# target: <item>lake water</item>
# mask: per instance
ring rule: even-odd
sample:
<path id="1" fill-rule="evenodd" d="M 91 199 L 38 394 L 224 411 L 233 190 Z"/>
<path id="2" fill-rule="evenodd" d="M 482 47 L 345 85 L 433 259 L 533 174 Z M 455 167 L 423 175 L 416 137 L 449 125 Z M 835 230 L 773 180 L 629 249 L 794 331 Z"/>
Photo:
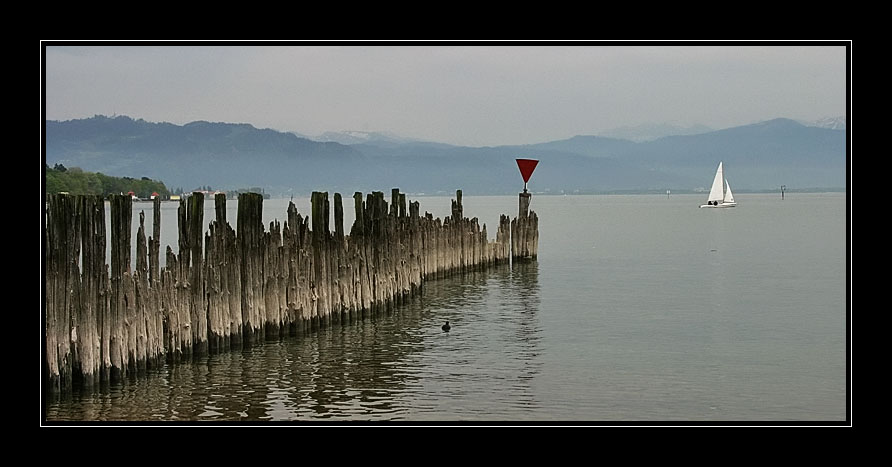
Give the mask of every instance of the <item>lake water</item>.
<path id="1" fill-rule="evenodd" d="M 259 424 L 267 420 L 317 422 L 332 420 L 352 421 L 574 423 L 702 422 L 707 423 L 843 423 L 847 421 L 848 251 L 847 194 L 777 194 L 735 194 L 740 206 L 732 209 L 700 209 L 704 195 L 533 196 L 531 207 L 540 217 L 539 260 L 426 283 L 423 294 L 395 311 L 316 332 L 200 359 L 190 364 L 166 365 L 145 376 L 92 393 L 67 396 L 45 403 L 47 420 L 130 421 L 188 421 L 241 420 Z M 516 215 L 517 197 L 464 197 L 465 214 L 494 227 L 500 213 Z M 164 203 L 162 243 L 176 248 L 176 203 Z M 441 217 L 449 214 L 450 197 L 420 197 L 421 208 Z M 288 200 L 265 200 L 264 217 L 283 219 Z M 147 226 L 151 232 L 151 204 L 136 205 L 133 212 L 146 208 Z M 309 213 L 309 200 L 295 199 L 301 213 Z M 213 202 L 207 202 L 205 224 L 213 218 Z M 345 205 L 345 223 L 352 222 L 352 204 Z M 230 223 L 235 223 L 235 201 L 228 206 Z M 447 319 L 453 327 L 447 334 L 439 328 Z"/>

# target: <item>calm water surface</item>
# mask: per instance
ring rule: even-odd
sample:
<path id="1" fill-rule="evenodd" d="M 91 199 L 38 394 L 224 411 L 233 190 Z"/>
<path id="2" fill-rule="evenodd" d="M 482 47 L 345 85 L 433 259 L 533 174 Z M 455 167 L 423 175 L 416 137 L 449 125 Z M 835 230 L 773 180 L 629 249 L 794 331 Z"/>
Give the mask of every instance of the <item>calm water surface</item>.
<path id="1" fill-rule="evenodd" d="M 736 194 L 740 206 L 733 209 L 699 209 L 703 195 L 533 196 L 532 208 L 540 215 L 539 260 L 426 283 L 423 295 L 392 311 L 312 333 L 200 359 L 190 364 L 166 365 L 139 378 L 92 393 L 67 395 L 46 402 L 47 420 L 200 420 L 499 421 L 535 422 L 592 421 L 838 422 L 847 420 L 847 251 L 846 194 L 790 194 L 784 202 L 775 194 Z M 501 212 L 515 214 L 517 197 L 464 197 L 465 214 L 493 226 Z M 162 243 L 176 248 L 176 204 L 164 203 Z M 449 197 L 423 197 L 420 208 L 441 217 L 449 214 Z M 263 217 L 283 219 L 288 200 L 266 200 Z M 147 227 L 151 232 L 151 204 L 134 206 L 134 225 L 139 209 L 146 209 Z M 309 200 L 294 200 L 301 212 L 309 213 Z M 213 203 L 207 202 L 205 224 L 213 218 Z M 235 223 L 235 202 L 229 202 L 229 221 Z M 446 319 L 453 327 L 448 334 L 439 329 Z M 344 222 L 353 222 L 348 208 Z"/>

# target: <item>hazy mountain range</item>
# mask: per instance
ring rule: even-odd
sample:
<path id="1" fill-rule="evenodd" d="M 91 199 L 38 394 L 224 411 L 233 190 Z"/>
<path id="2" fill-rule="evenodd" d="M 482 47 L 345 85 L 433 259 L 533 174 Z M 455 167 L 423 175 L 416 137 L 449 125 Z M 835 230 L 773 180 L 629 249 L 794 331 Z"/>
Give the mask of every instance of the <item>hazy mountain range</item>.
<path id="1" fill-rule="evenodd" d="M 840 120 L 824 122 L 829 128 L 806 125 L 786 118 L 715 131 L 694 126 L 695 133 L 646 138 L 641 135 L 624 138 L 580 135 L 564 140 L 527 145 L 484 147 L 467 147 L 407 139 L 387 133 L 357 132 L 328 133 L 311 139 L 292 133 L 256 128 L 249 124 L 194 122 L 181 126 L 168 123 L 154 123 L 122 116 L 113 118 L 98 116 L 85 119 L 46 122 L 46 162 L 119 176 L 146 177 L 162 181 L 169 187 L 192 188 L 203 185 L 226 190 L 260 185 L 272 194 L 305 193 L 315 190 L 349 192 L 398 188 L 411 193 L 451 192 L 459 187 L 469 194 L 515 193 L 524 187 L 514 158 L 532 158 L 541 160 L 528 186 L 533 191 L 554 193 L 663 190 L 678 192 L 708 188 L 719 161 L 725 162 L 726 173 L 736 192 L 773 189 L 783 184 L 790 188 L 846 188 L 847 178 L 846 132 L 839 130 Z M 668 126 L 652 126 L 651 130 L 667 131 Z"/>
<path id="2" fill-rule="evenodd" d="M 827 117 L 814 121 L 800 121 L 803 125 L 838 130 L 846 130 L 847 126 L 847 118 L 844 116 L 839 116 L 835 117 Z"/>
<path id="3" fill-rule="evenodd" d="M 606 131 L 601 132 L 599 136 L 628 140 L 636 142 L 651 141 L 666 136 L 689 135 L 705 133 L 715 130 L 704 125 L 697 124 L 686 127 L 667 123 L 646 123 L 641 125 L 621 127 Z"/>
<path id="4" fill-rule="evenodd" d="M 385 144 L 390 143 L 394 143 L 398 144 L 410 142 L 421 142 L 420 140 L 404 137 L 388 132 L 377 132 L 350 130 L 336 132 L 327 132 L 315 137 L 304 136 L 295 132 L 296 135 L 321 142 L 334 142 L 347 145 L 353 144 L 374 143 Z"/>
<path id="5" fill-rule="evenodd" d="M 596 136 L 618 139 L 623 139 L 635 142 L 651 141 L 666 136 L 693 135 L 711 132 L 716 129 L 700 124 L 693 124 L 689 126 L 684 126 L 668 123 L 645 123 L 640 125 L 619 127 L 601 132 Z M 292 131 L 296 136 L 322 142 L 337 142 L 343 144 L 359 144 L 372 142 L 381 143 L 387 142 L 392 143 L 421 142 L 421 140 L 403 137 L 389 132 L 381 132 L 358 130 L 346 130 L 337 132 L 329 131 L 317 136 L 312 136 Z M 827 117 L 812 121 L 797 120 L 801 125 L 840 130 L 846 130 L 846 116 L 838 116 L 836 117 Z"/>

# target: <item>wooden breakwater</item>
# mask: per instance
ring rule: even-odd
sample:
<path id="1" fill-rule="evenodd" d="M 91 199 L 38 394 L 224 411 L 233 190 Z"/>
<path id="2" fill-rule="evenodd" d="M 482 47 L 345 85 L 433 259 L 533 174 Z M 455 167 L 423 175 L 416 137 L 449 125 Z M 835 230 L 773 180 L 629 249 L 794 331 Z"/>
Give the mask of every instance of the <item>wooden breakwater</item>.
<path id="1" fill-rule="evenodd" d="M 204 195 L 198 192 L 180 201 L 178 212 L 178 252 L 167 246 L 165 267 L 160 267 L 160 201 L 154 201 L 151 237 L 146 234 L 144 211 L 139 213 L 135 268 L 131 268 L 131 198 L 123 195 L 110 198 L 110 264 L 106 264 L 105 200 L 96 196 L 51 195 L 48 199 L 44 240 L 45 262 L 45 376 L 49 390 L 63 390 L 78 386 L 88 387 L 163 364 L 303 331 L 391 308 L 421 290 L 423 281 L 537 255 L 538 219 L 529 209 L 530 195 L 521 193 L 518 218 L 501 215 L 494 241 L 488 241 L 486 226 L 464 216 L 460 189 L 452 203 L 451 216 L 436 220 L 430 213 L 420 214 L 418 201 L 407 202 L 405 194 L 394 188 L 389 204 L 383 192 L 353 194 L 355 220 L 348 234 L 343 227 L 343 201 L 340 194 L 312 193 L 310 216 L 302 216 L 290 202 L 284 222 L 272 221 L 266 229 L 262 221 L 263 198 L 257 193 L 240 193 L 235 230 L 226 217 L 226 195 L 215 196 L 215 215 L 204 231 Z M 334 230 L 328 225 L 333 207 Z"/>

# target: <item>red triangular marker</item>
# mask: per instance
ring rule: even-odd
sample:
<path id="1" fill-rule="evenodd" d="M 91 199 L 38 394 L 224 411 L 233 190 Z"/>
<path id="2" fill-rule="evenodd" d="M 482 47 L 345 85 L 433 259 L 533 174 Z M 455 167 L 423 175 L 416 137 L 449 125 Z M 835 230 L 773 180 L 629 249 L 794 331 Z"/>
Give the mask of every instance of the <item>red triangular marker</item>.
<path id="1" fill-rule="evenodd" d="M 524 181 L 526 183 L 528 182 L 539 161 L 530 159 L 516 159 L 517 164 L 519 168 Z"/>

